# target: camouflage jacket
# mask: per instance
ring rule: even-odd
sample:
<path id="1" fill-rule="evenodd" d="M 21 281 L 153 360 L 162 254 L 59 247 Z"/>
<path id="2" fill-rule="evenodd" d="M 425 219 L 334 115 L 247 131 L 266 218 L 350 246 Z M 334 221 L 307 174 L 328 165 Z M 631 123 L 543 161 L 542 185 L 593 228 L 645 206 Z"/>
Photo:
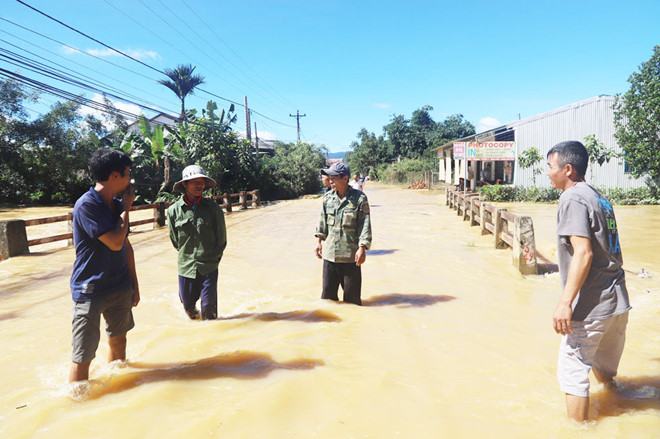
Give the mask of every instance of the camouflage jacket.
<path id="1" fill-rule="evenodd" d="M 167 209 L 167 221 L 169 228 L 171 242 L 178 252 L 178 274 L 183 277 L 195 279 L 198 274 L 205 275 L 217 270 L 220 261 L 227 244 L 226 226 L 222 209 L 216 202 L 208 198 L 202 198 L 201 203 L 194 208 L 187 205 L 182 197 Z"/>
<path id="2" fill-rule="evenodd" d="M 372 236 L 369 205 L 366 195 L 362 192 L 354 189 L 349 186 L 345 197 L 342 202 L 335 191 L 327 192 L 323 197 L 323 203 L 319 225 L 316 230 L 315 236 L 323 240 L 323 259 L 333 262 L 342 263 L 349 263 L 354 261 L 355 255 L 359 245 L 369 249 L 371 245 Z"/>

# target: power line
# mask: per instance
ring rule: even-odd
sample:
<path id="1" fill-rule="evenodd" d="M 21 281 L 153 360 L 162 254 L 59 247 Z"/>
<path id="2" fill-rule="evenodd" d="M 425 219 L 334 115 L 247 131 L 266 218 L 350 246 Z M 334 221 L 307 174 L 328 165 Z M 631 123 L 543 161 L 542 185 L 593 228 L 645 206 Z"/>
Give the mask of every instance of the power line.
<path id="1" fill-rule="evenodd" d="M 239 71 L 242 75 L 247 77 L 249 75 L 233 62 L 219 50 L 217 49 L 215 44 L 210 43 L 208 40 L 198 33 L 196 29 L 192 26 L 183 18 L 175 13 L 166 3 L 161 0 L 157 0 L 169 13 L 178 18 L 180 22 L 184 25 L 203 42 L 206 43 L 206 46 L 212 49 L 227 63 Z M 253 84 L 274 97 L 280 99 L 282 98 L 253 79 L 252 80 Z M 187 4 L 184 5 L 195 14 L 199 18 L 195 11 Z M 220 38 L 221 42 L 228 47 L 226 43 Z M 287 106 L 291 104 L 287 103 L 283 104 Z M 260 96 L 265 97 L 265 96 L 259 93 Z M 277 105 L 282 105 L 281 103 L 277 103 Z M 238 78 L 242 81 L 242 77 Z M 274 103 L 276 102 L 272 101 L 270 102 Z"/>
<path id="2" fill-rule="evenodd" d="M 0 29 L 0 32 L 4 33 L 26 44 L 28 44 L 52 55 L 65 60 L 69 63 L 74 64 L 80 67 L 93 72 L 101 76 L 127 87 L 141 92 L 157 99 L 162 99 L 162 96 L 157 96 L 142 89 L 137 88 L 128 83 L 109 76 L 105 73 L 87 66 L 83 64 L 70 59 L 62 55 L 56 53 L 41 46 L 4 30 Z M 7 42 L 7 43 L 24 51 L 52 63 L 67 68 L 60 64 L 56 63 L 38 55 L 32 53 L 23 48 Z M 87 75 L 82 75 L 88 77 Z M 126 94 L 128 96 L 132 95 Z"/>
<path id="3" fill-rule="evenodd" d="M 75 78 L 60 70 L 48 66 L 42 63 L 30 59 L 5 49 L 0 48 L 0 58 L 4 58 L 7 63 L 20 67 L 25 68 L 31 71 L 53 79 L 91 91 L 106 95 L 125 102 L 133 104 L 153 112 L 158 113 L 163 111 L 141 103 L 132 101 L 126 98 L 99 88 L 90 83 L 85 82 Z"/>
<path id="4" fill-rule="evenodd" d="M 10 45 L 50 63 L 68 70 L 69 71 L 64 71 L 56 69 L 53 69 L 63 74 L 67 74 L 74 78 L 82 80 L 87 80 L 94 84 L 107 88 L 114 92 L 133 99 L 140 100 L 141 98 L 122 91 L 112 86 L 97 80 L 87 75 L 80 73 L 72 73 L 67 67 L 43 57 L 28 50 L 15 45 L 1 38 L 0 41 Z M 29 59 L 6 49 L 0 48 L 0 51 L 17 56 L 25 60 L 29 60 Z M 43 66 L 48 67 L 44 64 L 36 61 L 30 60 Z M 153 106 L 153 104 L 147 104 Z"/>
<path id="5" fill-rule="evenodd" d="M 0 20 L 2 20 L 27 31 L 59 44 L 67 48 L 90 57 L 97 59 L 104 62 L 147 79 L 151 81 L 157 81 L 152 78 L 134 70 L 130 69 L 98 56 L 92 54 L 48 36 L 34 30 L 21 25 L 10 20 L 2 17 L 0 17 Z"/>
<path id="6" fill-rule="evenodd" d="M 28 4 L 22 0 L 16 0 L 16 1 L 34 11 L 83 36 L 115 52 L 164 75 L 167 76 L 164 72 L 121 51 L 81 31 L 80 31 L 56 18 Z M 205 93 L 227 102 L 243 107 L 241 103 L 235 101 L 221 96 L 200 88 L 198 86 L 197 90 Z M 262 117 L 284 126 L 292 128 L 294 127 L 283 122 L 278 121 L 255 110 L 253 110 L 254 113 Z"/>
<path id="7" fill-rule="evenodd" d="M 249 69 L 254 73 L 255 77 L 261 79 L 265 85 L 268 85 L 264 79 L 259 75 L 257 71 L 251 69 L 248 63 L 235 51 L 229 46 L 226 42 L 196 11 L 188 4 L 186 0 L 180 0 L 195 16 L 215 37 L 219 41 L 239 60 Z M 296 106 L 284 96 L 279 93 L 273 88 L 273 94 L 280 97 L 286 105 Z"/>
<path id="8" fill-rule="evenodd" d="M 142 5 L 149 11 L 178 34 L 192 46 L 200 52 L 204 54 L 204 56 L 233 77 L 238 80 L 241 85 L 245 87 L 250 87 L 250 84 L 244 80 L 241 76 L 235 74 L 229 70 L 226 70 L 224 66 L 220 63 L 209 53 L 193 41 L 185 34 L 178 29 L 172 23 L 168 21 L 161 15 L 147 4 L 144 0 L 139 0 Z M 181 16 L 176 14 L 173 10 L 159 0 L 159 2 L 171 15 L 175 17 L 201 39 L 204 40 Z M 270 99 L 259 92 L 255 91 L 257 95 L 273 103 Z M 228 63 L 234 65 L 227 59 L 221 55 Z M 236 88 L 241 88 L 235 84 L 230 84 Z M 211 47 L 214 45 L 206 43 Z M 228 82 L 225 78 L 224 82 Z"/>
<path id="9" fill-rule="evenodd" d="M 54 17 L 30 5 L 22 0 L 15 0 L 25 6 L 42 15 L 79 34 L 107 48 L 132 60 L 148 68 L 164 75 L 164 72 L 137 59 L 119 50 L 114 48 L 91 36 L 71 26 L 70 26 Z"/>

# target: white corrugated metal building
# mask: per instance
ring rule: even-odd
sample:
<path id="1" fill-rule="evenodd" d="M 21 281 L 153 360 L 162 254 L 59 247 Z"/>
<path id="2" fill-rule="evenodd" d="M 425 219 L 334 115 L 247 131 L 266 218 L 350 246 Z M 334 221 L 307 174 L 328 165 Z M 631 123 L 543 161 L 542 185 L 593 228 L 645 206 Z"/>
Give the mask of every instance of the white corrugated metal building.
<path id="1" fill-rule="evenodd" d="M 467 142 L 514 141 L 516 148 L 516 157 L 529 148 L 536 147 L 544 159 L 551 146 L 566 140 L 577 140 L 583 142 L 585 137 L 592 134 L 606 146 L 612 148 L 618 153 L 622 152 L 614 136 L 615 131 L 613 105 L 615 101 L 614 97 L 602 95 L 584 100 L 544 113 L 510 123 L 497 128 L 458 140 Z M 627 170 L 622 157 L 616 157 L 601 166 L 590 162 L 585 179 L 595 186 L 609 188 L 630 188 L 644 186 L 644 179 L 635 179 Z M 515 164 L 509 162 L 495 162 L 491 164 L 471 162 L 471 166 L 477 166 L 476 172 L 481 175 L 486 165 L 486 173 L 492 180 L 526 187 L 534 185 L 533 180 L 532 169 L 522 169 L 516 160 Z M 463 176 L 461 160 L 454 160 L 451 154 L 453 141 L 438 148 L 440 180 L 457 184 L 459 178 Z M 545 175 L 545 160 L 539 166 L 544 172 L 535 178 L 537 187 L 549 187 L 549 181 Z M 513 164 L 513 172 L 508 171 Z"/>

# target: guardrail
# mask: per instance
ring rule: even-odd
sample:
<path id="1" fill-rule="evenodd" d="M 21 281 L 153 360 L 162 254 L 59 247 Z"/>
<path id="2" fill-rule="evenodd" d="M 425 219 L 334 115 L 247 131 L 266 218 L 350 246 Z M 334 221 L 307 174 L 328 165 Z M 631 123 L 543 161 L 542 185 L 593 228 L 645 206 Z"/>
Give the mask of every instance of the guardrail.
<path id="1" fill-rule="evenodd" d="M 470 226 L 479 226 L 482 235 L 490 234 L 494 235 L 494 245 L 496 249 L 512 248 L 513 263 L 522 274 L 538 274 L 538 268 L 532 217 L 513 214 L 505 209 L 480 200 L 478 192 L 465 192 L 447 187 L 446 196 L 446 205 L 456 210 L 458 216 L 461 216 L 464 221 L 469 221 Z"/>
<path id="2" fill-rule="evenodd" d="M 67 240 L 70 246 L 73 242 L 72 223 L 73 219 L 72 212 L 63 215 L 25 220 L 18 220 L 0 221 L 0 260 L 15 256 L 29 253 L 29 247 L 58 241 Z M 232 212 L 234 207 L 238 207 L 242 211 L 250 206 L 256 209 L 261 203 L 259 190 L 251 190 L 232 194 L 226 193 L 213 198 L 228 214 Z M 133 206 L 130 212 L 153 209 L 153 217 L 129 222 L 131 227 L 152 223 L 155 229 L 165 226 L 165 210 L 169 203 L 154 203 L 145 205 Z M 27 227 L 60 222 L 67 222 L 68 232 L 50 236 L 32 239 L 27 239 Z"/>

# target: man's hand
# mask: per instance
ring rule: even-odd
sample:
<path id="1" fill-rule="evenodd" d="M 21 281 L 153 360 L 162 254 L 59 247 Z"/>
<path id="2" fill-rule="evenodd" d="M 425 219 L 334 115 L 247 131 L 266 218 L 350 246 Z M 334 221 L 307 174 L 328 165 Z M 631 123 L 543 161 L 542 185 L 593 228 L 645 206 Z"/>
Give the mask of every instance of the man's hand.
<path id="1" fill-rule="evenodd" d="M 316 246 L 315 251 L 317 258 L 322 259 L 322 241 L 319 240 Z"/>
<path id="2" fill-rule="evenodd" d="M 355 257 L 355 262 L 357 266 L 360 266 L 365 262 L 366 258 L 366 251 L 365 247 L 360 246 L 357 251 Z"/>
<path id="3" fill-rule="evenodd" d="M 134 289 L 132 305 L 134 307 L 136 307 L 140 301 L 140 295 L 139 288 L 136 283 L 136 285 L 134 285 Z"/>
<path id="4" fill-rule="evenodd" d="M 124 211 L 129 212 L 132 207 L 135 200 L 135 192 L 134 188 L 132 184 L 130 184 L 123 194 L 122 197 L 122 202 L 124 210 Z"/>
<path id="5" fill-rule="evenodd" d="M 563 335 L 566 335 L 572 333 L 571 319 L 572 317 L 572 309 L 571 304 L 560 302 L 557 306 L 553 316 L 553 327 L 556 333 Z"/>

